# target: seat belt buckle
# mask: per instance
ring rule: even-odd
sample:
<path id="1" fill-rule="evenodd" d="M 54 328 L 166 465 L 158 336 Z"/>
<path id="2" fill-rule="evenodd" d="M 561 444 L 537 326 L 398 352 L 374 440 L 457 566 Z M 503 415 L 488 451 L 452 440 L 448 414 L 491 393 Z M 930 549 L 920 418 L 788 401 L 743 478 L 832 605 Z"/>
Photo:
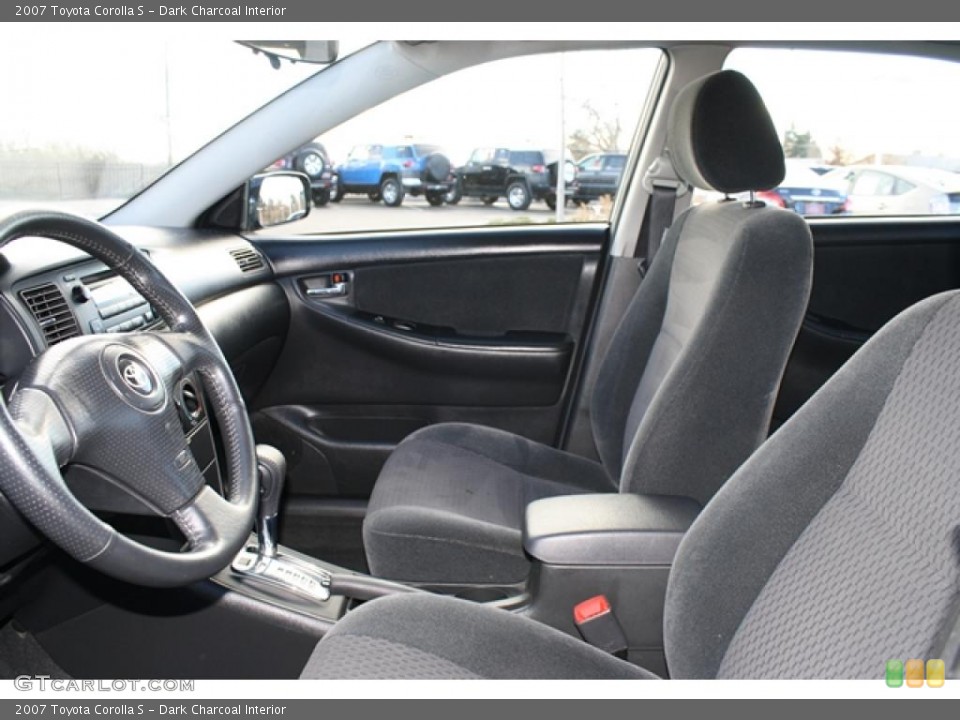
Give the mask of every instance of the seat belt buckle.
<path id="1" fill-rule="evenodd" d="M 578 603 L 574 608 L 574 622 L 582 638 L 589 644 L 622 659 L 627 657 L 628 644 L 626 636 L 605 595 L 598 595 Z"/>

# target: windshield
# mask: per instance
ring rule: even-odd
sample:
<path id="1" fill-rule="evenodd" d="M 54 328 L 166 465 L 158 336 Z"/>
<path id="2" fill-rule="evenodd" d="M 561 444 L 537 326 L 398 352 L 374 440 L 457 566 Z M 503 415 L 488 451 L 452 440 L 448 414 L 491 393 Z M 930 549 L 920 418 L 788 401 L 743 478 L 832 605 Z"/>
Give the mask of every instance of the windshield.
<path id="1" fill-rule="evenodd" d="M 138 40 L 103 44 L 77 39 L 48 56 L 37 52 L 36 41 L 8 36 L 0 46 L 0 66 L 17 70 L 0 73 L 0 93 L 5 107 L 0 115 L 0 214 L 28 208 L 60 209 L 94 218 L 106 215 L 219 134 L 274 97 L 321 69 L 318 65 L 284 62 L 276 70 L 266 57 L 227 40 Z"/>

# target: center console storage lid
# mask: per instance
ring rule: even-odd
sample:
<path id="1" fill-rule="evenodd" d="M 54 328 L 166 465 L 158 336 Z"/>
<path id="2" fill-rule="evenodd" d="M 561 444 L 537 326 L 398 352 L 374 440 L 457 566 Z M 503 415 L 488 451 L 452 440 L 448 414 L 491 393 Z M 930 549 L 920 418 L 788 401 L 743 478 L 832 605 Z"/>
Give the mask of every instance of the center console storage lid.
<path id="1" fill-rule="evenodd" d="M 682 497 L 610 493 L 563 496 L 537 500 L 527 506 L 524 530 L 524 548 L 535 560 L 552 565 L 670 565 L 683 536 L 701 509 L 700 505 L 692 499 Z"/>

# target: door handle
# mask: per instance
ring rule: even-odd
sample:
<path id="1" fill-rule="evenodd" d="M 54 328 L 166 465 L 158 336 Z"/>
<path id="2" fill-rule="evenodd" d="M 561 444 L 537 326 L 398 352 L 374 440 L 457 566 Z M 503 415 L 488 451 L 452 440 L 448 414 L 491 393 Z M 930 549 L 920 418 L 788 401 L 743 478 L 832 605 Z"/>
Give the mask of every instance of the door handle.
<path id="1" fill-rule="evenodd" d="M 307 296 L 315 298 L 328 298 L 345 296 L 347 293 L 347 286 L 346 282 L 339 282 L 327 287 L 319 287 L 309 288 L 305 291 Z"/>
<path id="2" fill-rule="evenodd" d="M 299 284 L 304 295 L 311 299 L 328 299 L 347 296 L 349 291 L 350 274 L 346 272 L 336 272 L 327 274 L 300 279 Z"/>

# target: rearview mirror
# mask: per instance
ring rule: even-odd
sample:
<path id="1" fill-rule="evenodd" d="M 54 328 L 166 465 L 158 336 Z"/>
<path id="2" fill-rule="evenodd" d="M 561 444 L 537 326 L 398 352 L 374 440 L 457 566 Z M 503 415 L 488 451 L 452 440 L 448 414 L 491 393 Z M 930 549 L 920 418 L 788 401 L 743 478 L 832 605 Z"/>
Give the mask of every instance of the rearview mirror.
<path id="1" fill-rule="evenodd" d="M 275 68 L 279 68 L 281 58 L 293 62 L 302 62 L 316 64 L 326 64 L 333 63 L 337 58 L 339 50 L 339 41 L 321 40 L 312 41 L 304 40 L 253 40 L 249 41 L 236 41 L 240 44 L 250 48 L 255 52 L 263 53 Z"/>
<path id="2" fill-rule="evenodd" d="M 247 229 L 256 229 L 270 227 L 296 221 L 304 218 L 309 214 L 311 206 L 310 199 L 311 191 L 310 180 L 305 174 L 294 172 L 273 172 L 257 175 L 249 180 L 247 194 Z"/>

